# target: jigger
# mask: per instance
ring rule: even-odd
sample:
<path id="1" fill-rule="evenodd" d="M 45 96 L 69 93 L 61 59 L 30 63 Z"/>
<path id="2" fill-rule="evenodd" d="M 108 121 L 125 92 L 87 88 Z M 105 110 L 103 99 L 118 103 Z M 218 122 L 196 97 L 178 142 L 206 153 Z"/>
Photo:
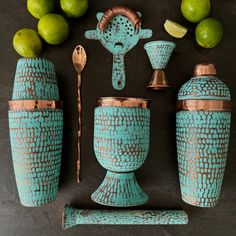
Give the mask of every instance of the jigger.
<path id="1" fill-rule="evenodd" d="M 164 70 L 166 67 L 168 63 L 173 51 L 176 46 L 175 42 L 158 40 L 159 41 L 154 41 L 146 43 L 144 46 L 144 48 L 146 51 L 152 66 L 154 70 L 151 80 L 148 86 L 146 87 L 155 90 L 159 90 L 164 89 L 168 87 L 170 87 L 167 81 Z"/>

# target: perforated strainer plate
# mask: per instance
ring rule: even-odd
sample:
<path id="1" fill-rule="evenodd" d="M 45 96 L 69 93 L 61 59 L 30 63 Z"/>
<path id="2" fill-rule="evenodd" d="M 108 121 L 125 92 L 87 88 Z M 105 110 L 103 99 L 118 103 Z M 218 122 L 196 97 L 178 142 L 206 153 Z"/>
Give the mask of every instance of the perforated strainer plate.
<path id="1" fill-rule="evenodd" d="M 103 32 L 99 29 L 99 23 L 96 30 L 90 30 L 85 32 L 85 37 L 89 39 L 95 39 L 100 40 L 103 46 L 113 54 L 112 84 L 114 89 L 120 90 L 125 87 L 125 74 L 124 57 L 127 52 L 131 49 L 138 43 L 139 39 L 146 38 L 150 38 L 152 35 L 152 30 L 148 29 L 143 29 L 139 28 L 137 32 L 136 32 L 135 28 L 129 18 L 121 15 L 117 15 L 110 21 L 107 27 Z M 103 18 L 103 13 L 99 12 L 97 15 L 98 22 Z M 141 15 L 140 13 L 137 14 Z"/>

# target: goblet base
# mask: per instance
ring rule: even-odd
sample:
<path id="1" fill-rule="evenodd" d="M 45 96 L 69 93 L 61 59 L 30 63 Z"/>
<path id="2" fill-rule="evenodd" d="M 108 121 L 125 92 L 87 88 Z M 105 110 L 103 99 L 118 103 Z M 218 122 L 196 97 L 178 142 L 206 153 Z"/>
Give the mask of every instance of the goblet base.
<path id="1" fill-rule="evenodd" d="M 91 196 L 92 200 L 97 203 L 104 205 L 118 207 L 129 207 L 134 206 L 141 205 L 147 202 L 149 198 L 143 191 L 140 187 L 136 179 L 134 172 L 119 173 L 115 172 L 108 171 L 102 183 L 99 187 Z"/>

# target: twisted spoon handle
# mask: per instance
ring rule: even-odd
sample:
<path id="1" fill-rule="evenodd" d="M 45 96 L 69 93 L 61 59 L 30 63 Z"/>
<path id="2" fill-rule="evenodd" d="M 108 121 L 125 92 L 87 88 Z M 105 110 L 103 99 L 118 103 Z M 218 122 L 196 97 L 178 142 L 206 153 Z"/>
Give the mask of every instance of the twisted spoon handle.
<path id="1" fill-rule="evenodd" d="M 81 91 L 80 93 L 81 85 L 81 73 L 78 73 L 77 83 L 78 97 L 78 142 L 77 159 L 77 181 L 79 184 L 80 180 L 80 169 L 81 153 L 81 133 L 82 129 L 81 114 Z"/>

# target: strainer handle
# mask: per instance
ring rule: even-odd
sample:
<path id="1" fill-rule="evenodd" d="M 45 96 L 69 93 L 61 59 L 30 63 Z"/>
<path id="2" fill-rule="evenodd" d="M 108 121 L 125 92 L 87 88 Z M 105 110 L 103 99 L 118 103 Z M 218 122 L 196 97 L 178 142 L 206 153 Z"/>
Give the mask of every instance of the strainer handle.
<path id="1" fill-rule="evenodd" d="M 113 60 L 112 77 L 112 84 L 114 89 L 118 90 L 122 90 L 125 86 L 125 70 L 124 59 L 124 55 L 122 54 L 113 54 Z"/>

